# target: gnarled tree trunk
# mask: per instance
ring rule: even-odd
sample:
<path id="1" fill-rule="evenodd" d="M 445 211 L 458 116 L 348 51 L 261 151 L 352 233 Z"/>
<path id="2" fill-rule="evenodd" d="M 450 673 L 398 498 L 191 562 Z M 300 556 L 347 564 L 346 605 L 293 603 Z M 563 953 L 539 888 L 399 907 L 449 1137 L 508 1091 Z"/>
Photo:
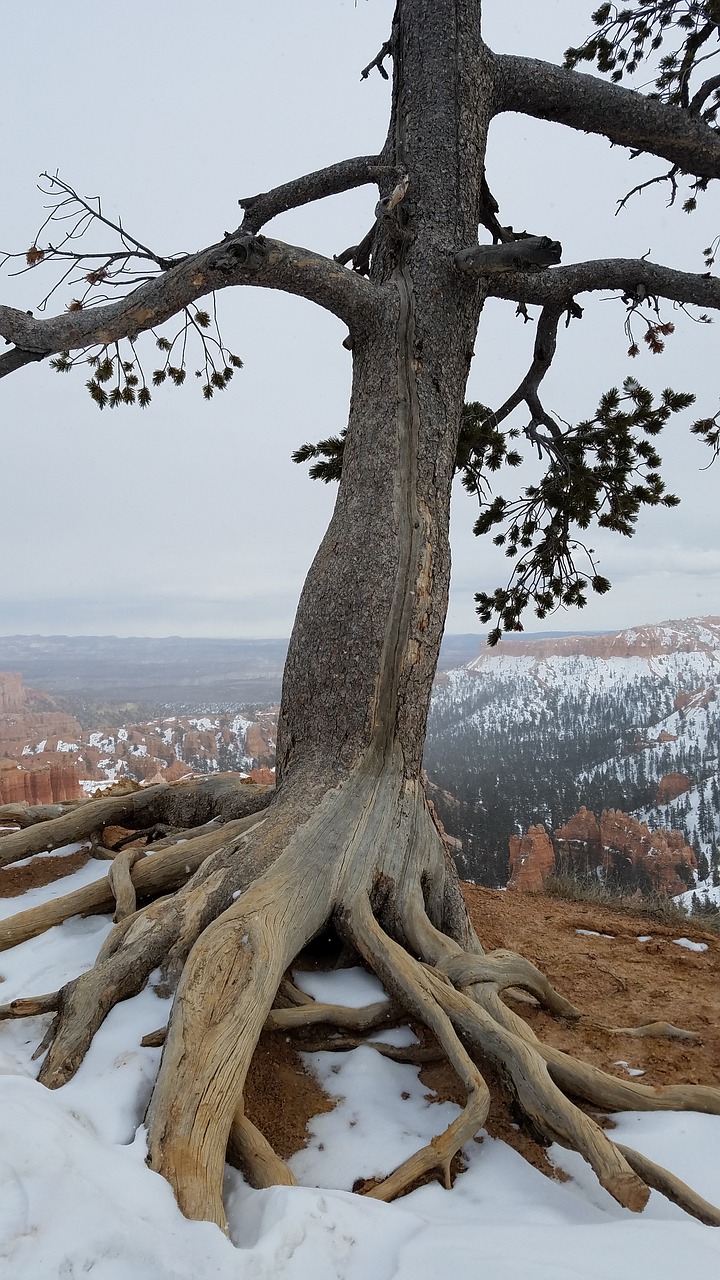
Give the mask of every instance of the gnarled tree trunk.
<path id="1" fill-rule="evenodd" d="M 435 1168 L 448 1179 L 452 1156 L 483 1125 L 491 1097 L 478 1066 L 487 1059 L 506 1077 L 536 1131 L 582 1151 L 612 1195 L 633 1210 L 644 1206 L 650 1185 L 659 1185 L 704 1220 L 718 1222 L 718 1213 L 664 1171 L 613 1143 L 564 1093 L 617 1107 L 685 1106 L 720 1112 L 720 1091 L 688 1087 L 666 1091 L 620 1082 L 542 1045 L 501 998 L 507 987 L 522 987 L 560 1017 L 579 1016 L 528 961 L 505 951 L 484 955 L 467 916 L 455 872 L 425 799 L 421 771 L 426 719 L 446 610 L 450 566 L 449 505 L 465 386 L 486 283 L 456 270 L 455 251 L 475 242 L 480 218 L 486 132 L 500 99 L 496 60 L 481 42 L 478 0 L 400 0 L 391 40 L 394 71 L 391 129 L 373 172 L 388 177 L 372 247 L 371 288 L 349 283 L 329 263 L 322 267 L 328 290 L 343 290 L 335 312 L 350 315 L 354 384 L 337 506 L 303 590 L 286 664 L 279 729 L 277 790 L 270 807 L 222 832 L 183 887 L 120 920 L 102 948 L 94 969 L 40 1003 L 57 1011 L 39 1078 L 53 1088 L 70 1078 L 111 1005 L 138 990 L 158 966 L 176 997 L 148 1119 L 150 1162 L 170 1180 L 185 1214 L 226 1225 L 221 1193 L 227 1146 L 243 1152 L 257 1180 L 292 1181 L 244 1116 L 243 1085 L 262 1026 L 348 1026 L 348 1013 L 303 999 L 285 975 L 306 942 L 329 926 L 381 977 L 395 1005 L 426 1023 L 466 1087 L 468 1104 L 448 1130 L 370 1192 L 389 1199 Z M 202 288 L 213 271 L 257 271 L 258 282 L 285 288 L 299 259 L 253 237 L 259 223 L 192 266 L 194 287 Z M 353 165 L 328 171 L 338 190 L 354 184 Z M 247 204 L 251 221 L 259 206 L 283 205 L 276 191 Z M 376 1010 L 357 1013 L 357 1030 L 374 1025 Z M 141 861 L 124 877 L 139 880 Z"/>

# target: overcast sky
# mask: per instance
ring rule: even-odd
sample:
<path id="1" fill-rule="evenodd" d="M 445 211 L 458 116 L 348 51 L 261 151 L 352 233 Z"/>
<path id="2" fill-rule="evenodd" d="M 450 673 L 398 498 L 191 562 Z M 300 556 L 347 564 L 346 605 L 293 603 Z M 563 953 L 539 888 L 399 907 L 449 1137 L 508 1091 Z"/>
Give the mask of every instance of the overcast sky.
<path id="1" fill-rule="evenodd" d="M 314 483 L 289 458 L 294 448 L 345 426 L 351 368 L 341 323 L 307 302 L 244 289 L 219 297 L 226 343 L 246 362 L 227 391 L 206 405 L 193 377 L 179 391 L 165 384 L 148 409 L 97 410 L 84 389 L 85 372 L 57 375 L 44 365 L 23 369 L 0 384 L 0 633 L 245 636 L 288 636 L 302 581 L 329 517 L 335 489 Z M 345 157 L 379 150 L 385 135 L 390 89 L 376 74 L 362 84 L 358 74 L 388 36 L 393 0 L 266 0 L 259 6 L 228 0 L 126 0 L 118 7 L 103 0 L 28 0 L 3 10 L 2 138 L 5 199 L 0 217 L 0 250 L 26 249 L 44 215 L 36 180 L 42 169 L 56 170 L 85 195 L 101 194 L 105 211 L 162 254 L 197 250 L 240 222 L 237 199 Z M 627 360 L 622 305 L 598 296 L 586 299 L 585 318 L 562 334 L 545 404 L 568 421 L 591 415 L 600 393 L 630 373 L 652 386 L 696 390 L 699 413 L 670 426 L 661 442 L 669 486 L 683 498 L 680 509 L 644 513 L 633 541 L 597 534 L 592 541 L 613 592 L 542 626 L 602 629 L 720 611 L 720 511 L 717 467 L 706 471 L 707 451 L 688 431 L 693 418 L 718 409 L 717 330 L 668 313 L 678 324 L 665 356 Z M 666 208 L 664 188 L 652 188 L 614 218 L 616 198 L 663 167 L 573 132 L 517 116 L 504 116 L 492 128 L 487 171 L 504 223 L 562 240 L 564 262 L 611 256 L 642 256 L 690 270 L 703 270 L 701 250 L 720 230 L 715 193 L 693 218 Z M 554 59 L 586 33 L 589 6 L 574 0 L 484 0 L 484 36 L 495 49 Z M 467 397 L 499 406 L 526 371 L 533 335 L 508 304 L 490 303 L 481 323 Z M 501 584 L 508 563 L 472 535 L 473 504 L 459 492 L 453 523 L 454 571 L 448 631 L 480 631 L 472 594 Z M 376 194 L 370 187 L 277 219 L 268 233 L 331 255 L 358 241 L 370 225 Z M 0 282 L 2 301 L 34 310 L 49 284 L 49 268 Z"/>

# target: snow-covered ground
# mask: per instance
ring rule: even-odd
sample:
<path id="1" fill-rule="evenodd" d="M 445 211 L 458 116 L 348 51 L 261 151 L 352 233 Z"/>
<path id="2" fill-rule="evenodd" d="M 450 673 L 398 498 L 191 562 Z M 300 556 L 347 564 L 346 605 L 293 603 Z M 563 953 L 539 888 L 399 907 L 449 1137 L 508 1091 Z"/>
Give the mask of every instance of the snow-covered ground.
<path id="1" fill-rule="evenodd" d="M 551 1182 L 506 1145 L 485 1136 L 466 1147 L 468 1167 L 451 1192 L 430 1184 L 390 1206 L 349 1193 L 356 1177 L 384 1174 L 458 1114 L 454 1104 L 430 1102 L 414 1068 L 392 1063 L 365 1047 L 348 1054 L 308 1054 L 307 1065 L 339 1100 L 336 1109 L 311 1121 L 309 1143 L 290 1163 L 304 1187 L 252 1191 L 236 1171 L 228 1169 L 226 1195 L 232 1243 L 210 1224 L 189 1223 L 180 1215 L 168 1185 L 146 1167 L 143 1118 L 161 1051 L 140 1048 L 140 1037 L 166 1022 L 169 1004 L 148 990 L 116 1007 L 101 1029 L 75 1079 L 52 1094 L 37 1083 L 31 1054 L 48 1022 L 47 1017 L 0 1023 L 0 1277 L 106 1280 L 435 1280 L 446 1275 L 486 1276 L 491 1280 L 551 1280 L 674 1280 L 681 1274 L 720 1275 L 720 1230 L 701 1226 L 655 1193 L 640 1217 L 617 1207 L 578 1156 L 553 1147 L 550 1157 L 570 1175 L 569 1182 Z M 620 1116 L 614 1136 L 667 1165 L 709 1199 L 720 1204 L 720 1117 L 669 1114 Z M 49 991 L 90 966 L 111 925 L 107 917 L 72 920 L 0 956 L 0 1001 Z M 313 996 L 357 1006 L 378 998 L 378 984 L 359 970 L 296 976 Z M 0 899 L 2 917 L 75 887 L 106 871 L 102 863 L 91 862 L 72 877 L 14 900 Z M 412 1037 L 408 1030 L 384 1033 L 397 1043 Z"/>

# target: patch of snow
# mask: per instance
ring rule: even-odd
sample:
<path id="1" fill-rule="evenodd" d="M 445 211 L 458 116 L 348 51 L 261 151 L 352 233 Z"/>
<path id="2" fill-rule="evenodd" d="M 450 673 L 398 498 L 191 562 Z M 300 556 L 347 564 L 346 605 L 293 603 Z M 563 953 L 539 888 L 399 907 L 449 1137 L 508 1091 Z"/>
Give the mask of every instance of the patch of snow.
<path id="1" fill-rule="evenodd" d="M 701 942 L 695 942 L 685 937 L 673 940 L 676 944 L 685 948 L 686 949 L 697 952 L 702 952 L 708 950 L 708 944 Z"/>
<path id="2" fill-rule="evenodd" d="M 575 930 L 576 934 L 587 936 L 600 937 L 612 939 L 616 936 L 596 931 L 579 928 Z"/>

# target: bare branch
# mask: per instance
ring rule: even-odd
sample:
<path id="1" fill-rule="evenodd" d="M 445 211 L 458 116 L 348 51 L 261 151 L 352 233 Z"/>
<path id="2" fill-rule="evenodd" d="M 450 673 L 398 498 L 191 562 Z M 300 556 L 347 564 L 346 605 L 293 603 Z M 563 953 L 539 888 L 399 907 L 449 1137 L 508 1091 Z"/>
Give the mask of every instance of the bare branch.
<path id="1" fill-rule="evenodd" d="M 651 186 L 666 182 L 671 184 L 671 194 L 668 203 L 668 207 L 674 205 L 677 195 L 677 179 L 678 167 L 673 165 L 669 171 L 642 182 L 632 188 L 617 202 L 616 217 L 633 196 L 641 193 Z"/>
<path id="2" fill-rule="evenodd" d="M 696 115 L 699 113 L 707 99 L 715 90 L 720 88 L 720 73 L 705 81 L 700 87 L 689 102 L 689 110 L 692 115 Z"/>
<path id="3" fill-rule="evenodd" d="M 26 350 L 19 347 L 15 347 L 0 357 L 0 378 L 5 376 L 30 363 L 40 361 L 48 357 L 52 353 L 41 351 Z"/>
<path id="4" fill-rule="evenodd" d="M 563 124 L 580 131 L 604 135 L 613 143 L 662 157 L 688 173 L 709 179 L 720 177 L 720 134 L 688 110 L 643 96 L 624 87 L 538 60 L 509 55 L 494 55 L 496 74 L 497 111 L 511 111 Z"/>
<path id="5" fill-rule="evenodd" d="M 350 159 L 311 173 L 277 187 L 267 192 L 241 199 L 239 203 L 246 212 L 240 231 L 256 235 L 269 220 L 291 209 L 368 184 L 376 184 L 400 176 L 400 171 L 382 164 L 378 156 L 364 156 Z"/>
<path id="6" fill-rule="evenodd" d="M 490 245 L 478 245 L 467 247 L 456 254 L 455 261 L 457 268 L 465 274 L 480 277 L 515 271 L 529 266 L 544 267 L 556 264 L 561 260 L 561 244 L 545 236 L 524 236 L 509 242 Z"/>
<path id="7" fill-rule="evenodd" d="M 376 68 L 383 79 L 388 80 L 389 78 L 388 73 L 385 69 L 383 64 L 386 58 L 392 56 L 392 39 L 388 39 L 382 46 L 379 52 L 376 56 L 361 72 L 361 79 L 364 80 L 368 78 L 373 68 Z"/>
<path id="8" fill-rule="evenodd" d="M 106 345 L 161 325 L 192 302 L 216 290 L 237 285 L 250 285 L 287 292 L 307 299 L 334 313 L 352 328 L 366 320 L 378 302 L 376 287 L 321 255 L 282 242 L 243 234 L 235 235 L 192 256 L 113 303 L 40 320 L 23 311 L 0 305 L 0 334 L 24 354 L 22 361 L 16 356 L 1 373 L 28 361 L 32 352 L 36 358 L 98 344 Z"/>
<path id="9" fill-rule="evenodd" d="M 525 429 L 525 434 L 536 445 L 539 455 L 544 451 L 558 460 L 558 452 L 555 440 L 559 433 L 558 425 L 542 406 L 538 394 L 538 389 L 554 358 L 556 349 L 558 324 L 564 313 L 568 310 L 568 318 L 580 318 L 582 311 L 573 301 L 567 310 L 564 304 L 544 307 L 538 320 L 532 362 L 527 373 L 515 391 L 493 415 L 494 425 L 500 424 L 520 403 L 525 402 L 531 413 L 531 422 Z M 553 440 L 537 435 L 537 426 L 542 424 L 549 430 Z"/>
<path id="10" fill-rule="evenodd" d="M 561 266 L 543 272 L 522 272 L 499 274 L 488 277 L 487 286 L 488 295 L 529 304 L 567 306 L 576 295 L 585 292 L 621 290 L 627 297 L 662 297 L 681 304 L 698 306 L 707 309 L 720 309 L 720 277 L 683 272 L 641 259 L 608 259 Z"/>

